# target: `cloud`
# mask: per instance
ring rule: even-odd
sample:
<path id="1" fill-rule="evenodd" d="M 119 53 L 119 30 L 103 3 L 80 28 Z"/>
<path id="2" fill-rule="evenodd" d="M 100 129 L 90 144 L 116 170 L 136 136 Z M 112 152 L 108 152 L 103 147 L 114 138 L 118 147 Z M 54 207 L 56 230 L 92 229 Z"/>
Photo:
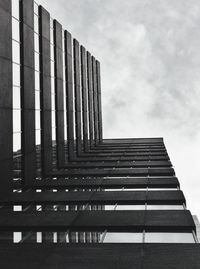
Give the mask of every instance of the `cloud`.
<path id="1" fill-rule="evenodd" d="M 198 162 L 199 157 L 198 150 L 200 146 L 200 58 L 200 33 L 199 29 L 200 21 L 200 2 L 196 0 L 178 0 L 174 1 L 168 0 L 83 0 L 56 0 L 37 0 L 50 11 L 52 16 L 62 23 L 63 27 L 67 29 L 101 61 L 102 67 L 102 87 L 103 101 L 104 133 L 105 137 L 132 137 L 163 136 L 180 180 L 183 185 L 191 210 L 200 215 L 198 193 L 198 189 L 200 185 L 198 175 L 200 174 Z"/>

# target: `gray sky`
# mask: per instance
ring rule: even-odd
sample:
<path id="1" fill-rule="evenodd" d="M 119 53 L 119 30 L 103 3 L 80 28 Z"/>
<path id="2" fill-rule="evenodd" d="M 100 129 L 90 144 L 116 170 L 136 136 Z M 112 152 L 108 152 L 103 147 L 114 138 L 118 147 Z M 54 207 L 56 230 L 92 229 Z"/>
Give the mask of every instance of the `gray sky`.
<path id="1" fill-rule="evenodd" d="M 192 213 L 200 215 L 200 198 L 199 194 L 200 178 L 200 93 L 200 0 L 194 0 L 122 0 L 38 0 L 51 14 L 55 18 L 68 30 L 97 58 L 101 61 L 104 128 L 104 137 L 164 137 L 165 143 L 187 200 L 187 204 Z"/>

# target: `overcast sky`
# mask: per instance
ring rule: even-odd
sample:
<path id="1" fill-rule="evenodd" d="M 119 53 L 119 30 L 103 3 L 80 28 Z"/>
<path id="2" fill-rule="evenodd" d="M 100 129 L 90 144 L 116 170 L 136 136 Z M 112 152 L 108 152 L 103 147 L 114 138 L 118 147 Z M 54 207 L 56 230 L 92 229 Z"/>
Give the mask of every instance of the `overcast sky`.
<path id="1" fill-rule="evenodd" d="M 102 74 L 102 85 L 104 132 L 104 137 L 163 137 L 183 190 L 187 200 L 187 204 L 192 213 L 200 215 L 200 197 L 199 193 L 200 181 L 200 0 L 194 0 L 122 0 L 38 0 L 51 14 L 55 18 L 68 30 L 101 62 Z"/>

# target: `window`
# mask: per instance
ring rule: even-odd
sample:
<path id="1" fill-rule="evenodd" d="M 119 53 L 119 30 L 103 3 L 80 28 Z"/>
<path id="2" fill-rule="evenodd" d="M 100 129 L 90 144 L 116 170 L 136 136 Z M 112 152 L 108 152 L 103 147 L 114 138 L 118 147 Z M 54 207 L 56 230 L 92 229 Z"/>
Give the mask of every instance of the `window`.
<path id="1" fill-rule="evenodd" d="M 20 64 L 20 47 L 19 43 L 14 40 L 12 42 L 12 56 L 13 62 L 18 63 L 16 64 Z"/>
<path id="2" fill-rule="evenodd" d="M 20 232 L 14 232 L 13 235 L 13 243 L 19 243 L 22 239 L 22 233 Z"/>
<path id="3" fill-rule="evenodd" d="M 13 109 L 20 109 L 20 102 L 21 104 L 20 97 L 20 87 L 14 87 L 13 85 Z"/>
<path id="4" fill-rule="evenodd" d="M 19 206 L 13 206 L 13 211 L 22 211 L 22 206 L 18 205 Z"/>
<path id="5" fill-rule="evenodd" d="M 146 234 L 145 232 L 145 243 L 195 243 L 194 237 L 192 233 L 156 233 L 147 232 Z"/>
<path id="6" fill-rule="evenodd" d="M 148 188 L 149 191 L 176 191 L 179 189 L 177 188 Z"/>
<path id="7" fill-rule="evenodd" d="M 20 86 L 20 66 L 17 64 L 13 63 L 13 85 L 18 86 Z"/>
<path id="8" fill-rule="evenodd" d="M 39 91 L 35 91 L 35 106 L 36 110 L 40 110 L 40 92 Z"/>
<path id="9" fill-rule="evenodd" d="M 17 19 L 19 19 L 19 0 L 12 0 L 12 16 L 13 16 Z"/>
<path id="10" fill-rule="evenodd" d="M 117 205 L 116 210 L 145 210 L 145 204 L 143 205 Z"/>
<path id="11" fill-rule="evenodd" d="M 35 89 L 39 91 L 40 89 L 40 83 L 39 72 L 35 72 Z"/>
<path id="12" fill-rule="evenodd" d="M 107 232 L 104 238 L 102 238 L 102 242 L 105 243 L 142 243 L 143 235 L 142 233 L 125 233 L 111 232 Z"/>
<path id="13" fill-rule="evenodd" d="M 102 204 L 102 208 L 101 206 L 102 210 L 115 210 L 115 205 L 107 205 L 103 206 Z"/>
<path id="14" fill-rule="evenodd" d="M 13 134 L 13 150 L 14 152 L 20 150 L 21 150 L 21 133 L 15 133 L 17 134 Z"/>
<path id="15" fill-rule="evenodd" d="M 13 39 L 14 39 L 19 42 L 19 35 L 20 37 L 19 32 L 19 21 L 17 19 L 13 18 L 12 19 L 12 35 Z"/>
<path id="16" fill-rule="evenodd" d="M 17 109 L 13 109 L 13 133 L 17 133 L 21 132 L 21 110 Z"/>
<path id="17" fill-rule="evenodd" d="M 35 54 L 35 71 L 39 71 L 39 54 L 35 52 L 34 56 Z"/>
<path id="18" fill-rule="evenodd" d="M 147 210 L 184 210 L 184 206 L 182 205 L 147 205 Z"/>

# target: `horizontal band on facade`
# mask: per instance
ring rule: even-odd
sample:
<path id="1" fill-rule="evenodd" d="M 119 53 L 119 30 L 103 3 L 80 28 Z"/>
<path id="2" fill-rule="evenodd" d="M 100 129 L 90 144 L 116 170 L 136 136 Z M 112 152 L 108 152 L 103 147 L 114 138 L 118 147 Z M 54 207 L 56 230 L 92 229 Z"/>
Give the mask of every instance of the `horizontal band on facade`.
<path id="1" fill-rule="evenodd" d="M 96 230 L 103 231 L 105 230 L 110 231 L 122 231 L 131 232 L 152 231 L 157 232 L 161 231 L 168 232 L 182 232 L 196 230 L 194 222 L 189 210 L 167 210 L 131 211 L 123 211 L 97 211 L 61 212 L 57 211 L 49 212 L 35 212 L 34 214 L 30 212 L 13 212 L 11 213 L 2 211 L 0 221 L 0 231 L 65 231 L 69 230 L 88 231 Z"/>

